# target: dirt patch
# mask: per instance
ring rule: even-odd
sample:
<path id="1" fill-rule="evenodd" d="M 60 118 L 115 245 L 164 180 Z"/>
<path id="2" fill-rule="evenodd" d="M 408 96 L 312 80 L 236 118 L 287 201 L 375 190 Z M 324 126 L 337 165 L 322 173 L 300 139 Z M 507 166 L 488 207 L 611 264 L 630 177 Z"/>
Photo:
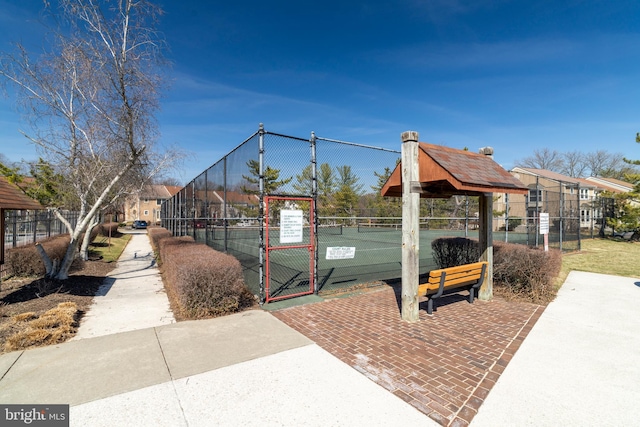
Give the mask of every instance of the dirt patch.
<path id="1" fill-rule="evenodd" d="M 71 273 L 70 278 L 62 282 L 48 281 L 42 278 L 13 278 L 3 281 L 0 286 L 0 354 L 6 352 L 5 343 L 10 336 L 23 332 L 27 326 L 26 322 L 16 321 L 13 317 L 27 313 L 34 313 L 29 316 L 39 317 L 48 311 L 57 307 L 60 303 L 71 302 L 77 305 L 76 323 L 69 333 L 65 334 L 61 341 L 65 341 L 75 335 L 77 323 L 92 303 L 94 295 L 103 282 L 108 273 L 115 268 L 115 263 L 106 263 L 98 261 L 85 261 L 83 269 Z"/>

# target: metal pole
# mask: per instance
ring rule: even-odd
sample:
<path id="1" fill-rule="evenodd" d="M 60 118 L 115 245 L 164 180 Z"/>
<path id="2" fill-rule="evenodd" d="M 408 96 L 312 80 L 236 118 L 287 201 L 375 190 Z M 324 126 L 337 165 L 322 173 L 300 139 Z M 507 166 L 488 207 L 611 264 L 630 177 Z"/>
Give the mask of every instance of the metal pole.
<path id="1" fill-rule="evenodd" d="M 196 188 L 195 179 L 192 183 L 191 187 L 192 191 L 192 204 L 191 208 L 192 214 L 192 236 L 195 241 L 197 241 L 196 228 L 196 219 L 197 215 L 196 200 Z"/>
<path id="2" fill-rule="evenodd" d="M 266 249 L 264 239 L 264 178 L 264 136 L 265 132 L 263 123 L 259 123 L 259 209 L 258 218 L 260 223 L 259 232 L 259 276 L 260 298 L 260 303 L 261 305 L 265 302 L 264 281 L 264 257 Z"/>
<path id="3" fill-rule="evenodd" d="M 565 199 L 565 195 L 563 190 L 563 186 L 562 182 L 559 183 L 560 195 L 559 218 L 559 247 L 562 251 L 563 231 L 564 221 Z"/>
<path id="4" fill-rule="evenodd" d="M 312 188 L 313 210 L 314 222 L 313 220 L 314 240 L 312 243 L 314 246 L 314 269 L 313 273 L 314 283 L 314 293 L 318 294 L 318 264 L 319 260 L 318 247 L 318 222 L 317 199 L 317 171 L 316 148 L 316 135 L 312 130 L 310 141 L 312 176 Z"/>
<path id="5" fill-rule="evenodd" d="M 469 198 L 466 194 L 465 197 L 465 238 L 469 237 L 468 236 L 469 220 Z"/>
<path id="6" fill-rule="evenodd" d="M 505 242 L 508 242 L 509 226 L 509 193 L 505 193 L 505 210 L 506 208 L 505 215 Z"/>
<path id="7" fill-rule="evenodd" d="M 577 218 L 578 216 L 577 222 L 578 226 L 577 228 L 577 232 L 578 250 L 580 250 L 581 244 L 581 234 L 580 213 L 580 185 L 578 182 L 578 188 L 576 204 L 577 210 Z M 575 223 L 575 218 L 574 221 Z"/>
<path id="8" fill-rule="evenodd" d="M 539 216 L 540 200 L 542 193 L 542 192 L 539 188 L 539 178 L 540 177 L 536 176 L 536 193 L 535 222 L 535 226 L 534 230 L 535 234 L 535 246 L 538 247 L 539 243 Z"/>
<path id="9" fill-rule="evenodd" d="M 210 214 L 208 194 L 208 168 L 204 173 L 205 182 L 204 189 L 204 211 L 205 209 L 204 218 L 205 244 L 208 245 L 209 241 L 208 231 L 210 219 Z"/>
<path id="10" fill-rule="evenodd" d="M 224 237 L 223 241 L 225 254 L 228 250 L 227 228 L 228 222 L 227 217 L 228 213 L 227 206 L 228 202 L 227 195 L 227 155 L 223 159 L 223 229 Z"/>

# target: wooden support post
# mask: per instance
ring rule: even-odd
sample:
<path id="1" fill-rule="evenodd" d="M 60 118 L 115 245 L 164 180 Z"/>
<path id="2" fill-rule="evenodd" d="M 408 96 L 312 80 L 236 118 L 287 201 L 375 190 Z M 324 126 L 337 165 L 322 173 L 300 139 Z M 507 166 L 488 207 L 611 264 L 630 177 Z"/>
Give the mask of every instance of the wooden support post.
<path id="1" fill-rule="evenodd" d="M 401 133 L 402 147 L 402 276 L 401 319 L 410 322 L 418 322 L 419 302 L 418 296 L 419 274 L 419 190 L 418 133 L 413 130 Z"/>
<path id="2" fill-rule="evenodd" d="M 6 232 L 5 223 L 5 210 L 1 208 L 0 209 L 0 265 L 4 264 L 5 242 L 5 230 Z M 1 275 L 0 278 L 1 280 Z"/>
<path id="3" fill-rule="evenodd" d="M 490 300 L 493 296 L 493 206 L 493 193 L 485 193 L 479 197 L 479 218 L 480 222 L 479 227 L 479 239 L 480 261 L 487 261 L 486 277 L 479 291 L 478 299 L 485 300 Z"/>

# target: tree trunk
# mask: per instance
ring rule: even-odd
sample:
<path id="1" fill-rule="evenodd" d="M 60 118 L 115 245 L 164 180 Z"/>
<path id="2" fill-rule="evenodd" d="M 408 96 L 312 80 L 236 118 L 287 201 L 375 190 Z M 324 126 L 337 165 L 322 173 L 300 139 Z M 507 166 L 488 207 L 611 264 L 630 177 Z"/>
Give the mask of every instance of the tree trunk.
<path id="1" fill-rule="evenodd" d="M 64 257 L 57 270 L 55 273 L 54 278 L 58 280 L 66 280 L 68 277 L 68 273 L 71 266 L 76 256 L 76 251 L 80 240 L 72 238 Z"/>
<path id="2" fill-rule="evenodd" d="M 40 243 L 36 243 L 36 248 L 38 251 L 43 261 L 45 268 L 45 276 L 48 277 L 53 277 L 55 274 L 53 264 L 50 258 Z"/>
<path id="3" fill-rule="evenodd" d="M 80 251 L 80 258 L 84 261 L 88 261 L 88 248 L 91 242 L 91 234 L 93 230 L 98 224 L 98 220 L 97 215 L 90 223 L 85 232 Z"/>

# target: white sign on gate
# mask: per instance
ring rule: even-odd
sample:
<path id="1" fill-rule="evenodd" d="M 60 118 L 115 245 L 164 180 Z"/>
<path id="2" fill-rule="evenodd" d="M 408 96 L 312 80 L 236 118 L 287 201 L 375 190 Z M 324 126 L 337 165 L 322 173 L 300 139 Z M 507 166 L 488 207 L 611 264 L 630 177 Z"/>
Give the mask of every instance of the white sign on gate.
<path id="1" fill-rule="evenodd" d="M 355 257 L 355 247 L 327 247 L 326 254 L 326 260 L 345 259 L 351 259 Z"/>
<path id="2" fill-rule="evenodd" d="M 280 210 L 281 217 L 280 220 L 280 243 L 297 243 L 303 241 L 303 210 Z"/>

